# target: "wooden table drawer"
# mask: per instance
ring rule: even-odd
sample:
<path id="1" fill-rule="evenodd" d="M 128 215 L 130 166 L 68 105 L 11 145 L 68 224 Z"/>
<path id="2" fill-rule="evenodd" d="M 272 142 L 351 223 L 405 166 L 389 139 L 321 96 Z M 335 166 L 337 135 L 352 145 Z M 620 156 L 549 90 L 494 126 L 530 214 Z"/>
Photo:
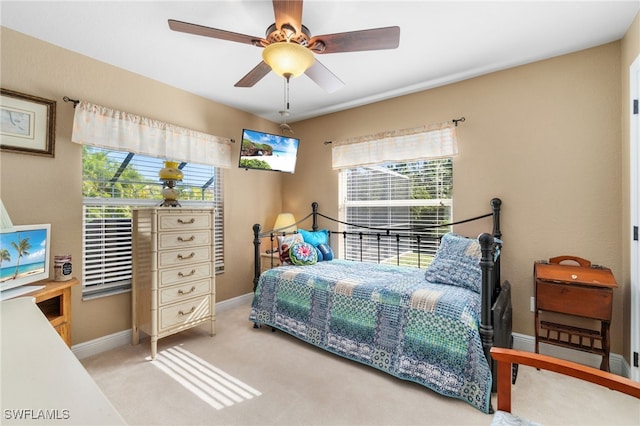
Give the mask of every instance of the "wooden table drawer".
<path id="1" fill-rule="evenodd" d="M 194 231 L 164 233 L 158 236 L 158 241 L 159 249 L 169 249 L 180 248 L 204 245 L 211 245 L 212 241 L 212 234 L 210 230 L 192 230 Z"/>
<path id="2" fill-rule="evenodd" d="M 612 302 L 612 289 L 591 287 L 571 284 L 562 284 L 540 281 L 538 281 L 536 287 L 536 300 L 538 309 L 591 318 L 609 321 L 611 316 Z"/>
<path id="3" fill-rule="evenodd" d="M 160 290 L 160 305 L 164 305 L 181 301 L 186 299 L 209 294 L 211 291 L 211 278 L 205 279 L 171 287 L 166 287 Z"/>
<path id="4" fill-rule="evenodd" d="M 208 294 L 204 296 L 190 299 L 180 303 L 160 308 L 160 323 L 159 325 L 160 331 L 197 321 L 211 316 L 212 311 L 211 306 L 211 298 Z"/>
<path id="5" fill-rule="evenodd" d="M 160 268 L 190 264 L 194 263 L 211 261 L 211 257 L 212 251 L 210 246 L 202 246 L 200 247 L 192 247 L 176 250 L 160 251 L 158 257 L 158 265 Z"/>
<path id="6" fill-rule="evenodd" d="M 158 229 L 161 231 L 186 230 L 199 229 L 212 229 L 212 223 L 213 217 L 210 213 L 204 212 L 187 212 L 175 213 L 158 214 Z"/>
<path id="7" fill-rule="evenodd" d="M 159 287 L 163 287 L 171 285 L 185 283 L 204 278 L 211 277 L 213 272 L 211 263 L 207 262 L 208 263 L 193 264 L 175 268 L 165 269 L 160 271 Z"/>

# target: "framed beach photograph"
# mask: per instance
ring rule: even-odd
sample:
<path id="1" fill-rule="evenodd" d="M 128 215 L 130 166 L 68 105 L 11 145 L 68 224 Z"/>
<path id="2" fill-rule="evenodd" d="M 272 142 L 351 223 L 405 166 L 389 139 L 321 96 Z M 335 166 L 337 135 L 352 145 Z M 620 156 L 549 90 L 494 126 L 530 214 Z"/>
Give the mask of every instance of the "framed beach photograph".
<path id="1" fill-rule="evenodd" d="M 55 114 L 56 102 L 54 101 L 5 89 L 0 89 L 0 150 L 54 157 L 55 133 Z"/>

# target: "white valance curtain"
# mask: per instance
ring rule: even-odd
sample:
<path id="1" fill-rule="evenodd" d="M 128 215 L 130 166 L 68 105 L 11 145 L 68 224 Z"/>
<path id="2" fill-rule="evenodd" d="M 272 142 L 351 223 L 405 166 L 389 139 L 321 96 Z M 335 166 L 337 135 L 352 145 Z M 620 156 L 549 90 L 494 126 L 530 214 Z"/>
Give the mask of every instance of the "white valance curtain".
<path id="1" fill-rule="evenodd" d="M 155 120 L 93 104 L 81 100 L 76 106 L 71 140 L 76 143 L 90 145 L 110 149 L 130 152 L 177 161 L 182 161 L 228 168 L 232 167 L 230 139 L 215 136 L 176 126 Z"/>
<path id="2" fill-rule="evenodd" d="M 448 157 L 458 154 L 455 126 L 453 122 L 447 122 L 427 125 L 414 128 L 392 131 L 332 142 L 332 169 L 339 169 L 391 162 L 415 161 L 423 159 Z"/>

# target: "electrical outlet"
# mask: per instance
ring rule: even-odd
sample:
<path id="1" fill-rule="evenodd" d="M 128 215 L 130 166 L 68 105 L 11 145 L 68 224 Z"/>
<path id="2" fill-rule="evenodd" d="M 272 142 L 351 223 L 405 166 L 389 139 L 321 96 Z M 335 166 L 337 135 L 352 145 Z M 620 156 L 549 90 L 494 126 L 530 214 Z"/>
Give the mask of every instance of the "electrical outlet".
<path id="1" fill-rule="evenodd" d="M 531 297 L 530 300 L 530 310 L 531 312 L 535 312 L 535 297 Z"/>

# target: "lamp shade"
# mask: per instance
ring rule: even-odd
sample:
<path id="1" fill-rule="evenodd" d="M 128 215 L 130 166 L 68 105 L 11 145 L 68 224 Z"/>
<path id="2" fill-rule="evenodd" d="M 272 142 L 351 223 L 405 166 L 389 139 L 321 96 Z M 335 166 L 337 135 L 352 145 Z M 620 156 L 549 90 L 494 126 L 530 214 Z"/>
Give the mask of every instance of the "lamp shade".
<path id="1" fill-rule="evenodd" d="M 305 47 L 293 42 L 278 42 L 267 45 L 264 49 L 262 53 L 263 60 L 267 63 L 276 74 L 283 77 L 289 75 L 296 77 L 302 74 L 312 65 L 315 60 L 313 53 Z"/>
<path id="2" fill-rule="evenodd" d="M 283 232 L 292 232 L 297 231 L 296 220 L 293 214 L 289 213 L 280 213 L 277 217 L 274 226 L 274 231 Z"/>

